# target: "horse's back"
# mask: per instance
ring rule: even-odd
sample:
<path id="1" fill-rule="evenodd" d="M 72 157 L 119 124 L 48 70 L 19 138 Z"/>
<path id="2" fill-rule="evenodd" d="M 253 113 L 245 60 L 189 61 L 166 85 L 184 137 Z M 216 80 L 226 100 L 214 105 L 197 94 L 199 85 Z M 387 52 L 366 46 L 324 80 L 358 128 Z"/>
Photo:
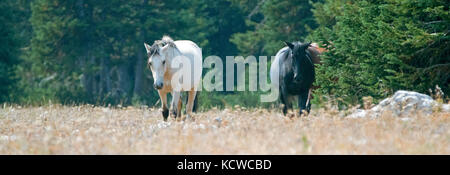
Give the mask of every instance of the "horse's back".
<path id="1" fill-rule="evenodd" d="M 272 63 L 271 65 L 270 72 L 270 78 L 273 83 L 275 78 L 279 78 L 280 70 L 281 59 L 282 59 L 286 56 L 289 51 L 289 48 L 287 47 L 283 47 L 285 48 L 280 49 L 275 56 L 275 58 Z"/>
<path id="2" fill-rule="evenodd" d="M 325 50 L 324 48 L 320 48 L 317 43 L 312 43 L 310 47 L 308 47 L 308 50 L 311 56 L 312 62 L 315 64 L 321 64 L 321 61 L 320 56 Z"/>
<path id="3" fill-rule="evenodd" d="M 174 41 L 174 43 L 177 47 L 177 48 L 182 54 L 183 55 L 190 59 L 191 63 L 192 80 L 194 84 L 193 86 L 199 85 L 200 81 L 201 81 L 202 69 L 202 51 L 200 47 L 198 47 L 198 45 L 193 42 L 189 40 L 176 40 L 178 41 Z M 199 87 L 195 87 L 196 90 Z"/>
<path id="4" fill-rule="evenodd" d="M 193 42 L 189 40 L 178 40 L 174 42 L 178 49 L 184 54 L 192 53 L 195 54 L 200 54 L 201 57 L 201 50 L 199 46 Z"/>

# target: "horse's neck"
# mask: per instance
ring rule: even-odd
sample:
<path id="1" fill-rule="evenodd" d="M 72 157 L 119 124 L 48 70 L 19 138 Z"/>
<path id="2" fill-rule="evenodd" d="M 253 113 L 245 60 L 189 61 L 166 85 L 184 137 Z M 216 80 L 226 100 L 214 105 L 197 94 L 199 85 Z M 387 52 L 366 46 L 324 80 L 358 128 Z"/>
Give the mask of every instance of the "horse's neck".
<path id="1" fill-rule="evenodd" d="M 169 50 L 167 50 L 166 63 L 168 63 L 168 65 L 167 65 L 169 68 L 169 72 L 173 73 L 172 64 L 173 59 L 177 57 L 177 56 L 181 56 L 182 55 L 181 52 L 180 52 L 174 48 L 169 48 Z"/>
<path id="2" fill-rule="evenodd" d="M 300 66 L 302 67 L 301 69 L 307 74 L 314 74 L 315 70 L 314 69 L 314 63 L 312 62 L 312 58 L 310 54 L 308 53 L 306 53 L 306 55 L 302 62 Z"/>
<path id="3" fill-rule="evenodd" d="M 310 52 L 308 51 L 306 51 L 305 54 L 306 54 L 304 60 L 305 58 L 304 62 L 308 64 L 309 66 L 309 64 L 312 65 L 313 65 L 312 56 Z"/>
<path id="4" fill-rule="evenodd" d="M 284 58 L 284 62 L 293 62 L 293 53 L 291 49 L 288 49 L 286 54 Z"/>
<path id="5" fill-rule="evenodd" d="M 171 55 L 170 57 L 174 58 L 174 57 L 182 55 L 181 51 L 180 51 L 176 45 L 175 43 L 175 46 L 170 48 L 169 47 L 168 53 L 172 54 Z"/>

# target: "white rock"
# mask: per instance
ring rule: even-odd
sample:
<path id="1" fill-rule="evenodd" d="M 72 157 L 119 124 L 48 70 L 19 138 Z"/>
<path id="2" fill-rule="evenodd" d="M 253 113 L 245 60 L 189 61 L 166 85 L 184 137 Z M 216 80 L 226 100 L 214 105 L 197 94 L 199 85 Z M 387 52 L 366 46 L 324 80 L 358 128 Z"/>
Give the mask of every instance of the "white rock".
<path id="1" fill-rule="evenodd" d="M 347 117 L 352 118 L 361 118 L 366 117 L 367 113 L 367 112 L 366 110 L 358 109 L 357 110 L 357 111 L 347 116 Z"/>
<path id="2" fill-rule="evenodd" d="M 422 114 L 429 115 L 433 113 L 433 107 L 440 105 L 429 96 L 424 94 L 419 93 L 410 91 L 405 91 L 401 90 L 396 92 L 392 97 L 387 98 L 383 100 L 377 105 L 371 109 L 367 110 L 358 110 L 354 113 L 349 115 L 348 117 L 355 118 L 368 117 L 366 116 L 374 117 L 378 117 L 384 113 L 390 113 L 394 116 L 399 117 L 408 117 L 412 115 L 419 113 L 417 112 L 422 112 Z M 450 105 L 442 105 L 442 110 L 445 112 L 450 112 Z"/>
<path id="3" fill-rule="evenodd" d="M 442 107 L 442 111 L 445 112 L 450 112 L 450 104 L 443 104 Z"/>

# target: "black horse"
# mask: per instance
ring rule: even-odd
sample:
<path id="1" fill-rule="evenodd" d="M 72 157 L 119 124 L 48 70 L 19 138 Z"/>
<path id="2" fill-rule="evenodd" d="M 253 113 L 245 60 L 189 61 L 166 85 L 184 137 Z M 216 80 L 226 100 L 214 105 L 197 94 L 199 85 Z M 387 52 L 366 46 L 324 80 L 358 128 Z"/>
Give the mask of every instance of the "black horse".
<path id="1" fill-rule="evenodd" d="M 284 42 L 287 46 L 279 51 L 275 57 L 274 63 L 273 61 L 270 72 L 271 74 L 272 82 L 274 82 L 273 78 L 277 78 L 275 77 L 278 76 L 279 84 L 280 100 L 284 105 L 283 110 L 283 114 L 286 115 L 288 109 L 291 108 L 292 110 L 292 102 L 297 96 L 300 112 L 300 116 L 305 109 L 309 113 L 311 106 L 309 100 L 310 90 L 313 83 L 315 79 L 315 71 L 311 56 L 311 55 L 307 49 L 308 49 L 311 43 L 307 43 L 295 42 L 292 43 L 288 42 Z"/>

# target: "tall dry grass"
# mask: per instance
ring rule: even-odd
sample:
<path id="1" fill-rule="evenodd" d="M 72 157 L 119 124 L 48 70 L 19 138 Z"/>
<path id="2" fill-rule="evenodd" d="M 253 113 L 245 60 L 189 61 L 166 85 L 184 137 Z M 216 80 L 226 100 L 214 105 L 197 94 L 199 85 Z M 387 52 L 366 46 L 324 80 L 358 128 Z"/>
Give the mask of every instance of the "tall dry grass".
<path id="1" fill-rule="evenodd" d="M 0 107 L 0 154 L 450 154 L 450 113 L 435 113 L 431 116 L 416 115 L 406 119 L 398 118 L 385 114 L 379 118 L 366 118 L 352 119 L 343 117 L 345 112 L 333 110 L 315 110 L 308 116 L 291 118 L 283 117 L 278 110 L 255 109 L 232 109 L 219 110 L 215 109 L 195 114 L 195 121 L 180 122 L 171 120 L 164 122 L 158 109 L 148 108 L 112 108 L 85 106 L 78 106 L 72 107 L 56 105 L 51 105 L 43 107 L 29 107 L 25 108 L 8 106 Z"/>

